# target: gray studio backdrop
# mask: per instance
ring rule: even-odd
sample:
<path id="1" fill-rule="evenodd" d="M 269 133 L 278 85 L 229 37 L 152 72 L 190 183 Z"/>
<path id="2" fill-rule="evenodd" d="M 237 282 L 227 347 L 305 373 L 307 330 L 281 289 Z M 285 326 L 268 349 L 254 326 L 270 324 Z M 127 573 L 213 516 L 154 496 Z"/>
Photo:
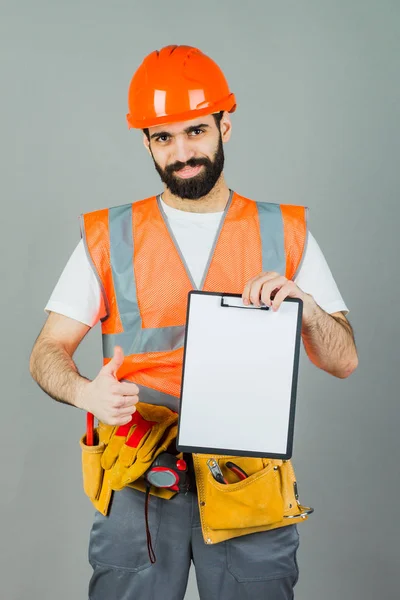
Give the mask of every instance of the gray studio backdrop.
<path id="1" fill-rule="evenodd" d="M 127 90 L 131 76 L 147 53 L 170 43 L 195 45 L 218 61 L 238 99 L 231 140 L 226 147 L 226 177 L 231 188 L 253 199 L 310 206 L 310 228 L 322 248 L 348 306 L 357 341 L 360 366 L 348 380 L 339 380 L 315 368 L 302 352 L 293 455 L 301 501 L 316 508 L 311 518 L 299 527 L 301 542 L 298 558 L 300 574 L 295 600 L 372 600 L 398 597 L 399 403 L 398 399 L 399 339 L 398 225 L 399 221 L 399 105 L 400 8 L 397 0 L 285 1 L 120 2 L 93 0 L 0 2 L 1 139 L 2 375 L 1 433 L 1 597 L 10 600 L 75 600 L 87 598 L 87 584 L 91 571 L 87 561 L 87 541 L 94 511 L 81 486 L 79 439 L 85 428 L 85 412 L 51 401 L 30 378 L 28 364 L 32 346 L 46 318 L 43 309 L 68 258 L 80 238 L 78 216 L 83 212 L 137 200 L 159 192 L 162 186 L 137 131 L 128 131 L 125 121 Z M 74 356 L 82 373 L 93 378 L 101 367 L 100 326 L 94 327 Z M 186 598 L 199 598 L 192 568 Z"/>

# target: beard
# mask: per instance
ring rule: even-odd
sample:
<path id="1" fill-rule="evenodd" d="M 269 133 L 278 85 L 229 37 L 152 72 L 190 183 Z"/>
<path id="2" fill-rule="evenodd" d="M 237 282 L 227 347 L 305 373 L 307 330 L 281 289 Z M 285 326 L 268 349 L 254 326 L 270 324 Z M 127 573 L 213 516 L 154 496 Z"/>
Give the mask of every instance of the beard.
<path id="1" fill-rule="evenodd" d="M 220 134 L 217 148 L 212 159 L 206 158 L 195 158 L 191 159 L 185 163 L 179 162 L 169 165 L 164 170 L 159 166 L 152 155 L 155 167 L 163 182 L 172 194 L 183 199 L 197 200 L 205 196 L 213 189 L 221 174 L 224 166 L 224 155 L 222 137 Z M 187 166 L 194 167 L 204 164 L 204 168 L 196 175 L 187 179 L 181 179 L 173 173 Z"/>

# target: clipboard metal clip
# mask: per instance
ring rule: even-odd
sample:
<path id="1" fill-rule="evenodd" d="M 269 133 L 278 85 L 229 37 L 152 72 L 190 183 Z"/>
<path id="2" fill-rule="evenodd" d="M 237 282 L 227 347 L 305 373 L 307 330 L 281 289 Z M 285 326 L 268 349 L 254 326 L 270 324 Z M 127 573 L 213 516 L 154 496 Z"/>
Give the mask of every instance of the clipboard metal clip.
<path id="1" fill-rule="evenodd" d="M 221 299 L 221 307 L 225 307 L 241 309 L 250 310 L 270 310 L 270 307 L 266 305 L 263 305 L 259 307 L 252 305 L 254 306 L 239 306 L 235 304 L 230 304 L 225 300 L 224 295 Z"/>

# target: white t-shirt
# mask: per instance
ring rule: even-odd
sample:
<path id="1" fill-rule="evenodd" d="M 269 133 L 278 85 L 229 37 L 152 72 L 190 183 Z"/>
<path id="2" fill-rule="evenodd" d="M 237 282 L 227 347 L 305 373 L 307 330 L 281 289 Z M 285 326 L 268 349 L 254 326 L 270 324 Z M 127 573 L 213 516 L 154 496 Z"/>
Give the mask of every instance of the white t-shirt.
<path id="1" fill-rule="evenodd" d="M 92 327 L 107 314 L 99 283 L 85 251 L 83 240 L 80 240 L 65 267 L 44 310 L 62 314 Z M 211 213 L 192 213 L 172 208 L 161 200 L 161 204 L 185 261 L 196 285 L 200 286 L 223 212 Z M 323 254 L 316 241 L 309 231 L 307 244 L 303 261 L 294 282 L 305 292 L 311 294 L 320 307 L 329 314 L 342 311 L 346 314 L 350 311 L 345 304 Z"/>

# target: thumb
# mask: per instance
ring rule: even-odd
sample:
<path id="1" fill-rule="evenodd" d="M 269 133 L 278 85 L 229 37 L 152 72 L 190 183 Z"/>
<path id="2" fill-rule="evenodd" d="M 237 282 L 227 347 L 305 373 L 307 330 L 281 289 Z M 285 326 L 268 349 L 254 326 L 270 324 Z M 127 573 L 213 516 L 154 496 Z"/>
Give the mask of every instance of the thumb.
<path id="1" fill-rule="evenodd" d="M 116 378 L 116 374 L 119 368 L 123 364 L 124 358 L 124 354 L 122 348 L 119 346 L 114 346 L 114 353 L 113 357 L 103 368 L 103 373 L 110 374 Z"/>

